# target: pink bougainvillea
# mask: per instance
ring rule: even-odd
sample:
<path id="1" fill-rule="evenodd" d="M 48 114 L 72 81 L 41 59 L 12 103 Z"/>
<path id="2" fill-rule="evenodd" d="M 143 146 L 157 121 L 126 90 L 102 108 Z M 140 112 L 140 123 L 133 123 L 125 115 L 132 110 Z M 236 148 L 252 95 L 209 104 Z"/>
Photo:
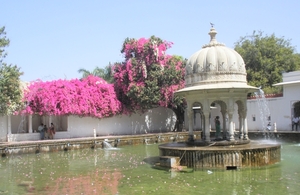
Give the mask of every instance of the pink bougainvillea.
<path id="1" fill-rule="evenodd" d="M 124 62 L 115 64 L 114 69 L 115 89 L 119 98 L 126 107 L 133 112 L 138 111 L 143 111 L 158 106 L 168 107 L 173 109 L 182 103 L 182 99 L 174 97 L 174 92 L 184 87 L 184 82 L 185 66 L 186 62 L 182 57 L 167 55 L 166 50 L 173 46 L 171 42 L 164 41 L 152 35 L 149 39 L 143 38 L 137 40 L 127 38 L 123 44 L 122 52 L 125 58 Z"/>
<path id="2" fill-rule="evenodd" d="M 27 104 L 25 109 L 21 112 L 31 114 L 36 113 L 42 115 L 71 115 L 88 116 L 100 118 L 112 116 L 121 112 L 121 102 L 117 98 L 115 93 L 113 84 L 109 84 L 101 78 L 93 76 L 89 76 L 81 80 L 76 79 L 70 80 L 57 80 L 44 82 L 42 81 L 32 82 L 24 94 L 24 101 Z"/>
<path id="3" fill-rule="evenodd" d="M 76 79 L 70 80 L 57 80 L 45 82 L 39 81 L 31 83 L 28 88 L 24 93 L 24 102 L 26 102 L 26 106 L 22 113 L 32 114 L 35 113 L 42 115 L 74 115 L 95 117 L 100 118 L 112 116 L 118 114 L 129 114 L 133 112 L 142 112 L 148 109 L 159 106 L 171 108 L 176 113 L 178 121 L 183 121 L 183 108 L 182 106 L 183 100 L 179 97 L 174 96 L 174 92 L 184 87 L 184 78 L 186 61 L 182 57 L 167 55 L 166 52 L 171 46 L 172 42 L 163 41 L 159 38 L 153 36 L 148 39 L 144 38 L 138 39 L 126 39 L 121 52 L 124 56 L 125 60 L 121 63 L 117 63 L 112 67 L 115 84 L 109 84 L 104 80 L 98 77 L 90 76 L 81 80 Z"/>

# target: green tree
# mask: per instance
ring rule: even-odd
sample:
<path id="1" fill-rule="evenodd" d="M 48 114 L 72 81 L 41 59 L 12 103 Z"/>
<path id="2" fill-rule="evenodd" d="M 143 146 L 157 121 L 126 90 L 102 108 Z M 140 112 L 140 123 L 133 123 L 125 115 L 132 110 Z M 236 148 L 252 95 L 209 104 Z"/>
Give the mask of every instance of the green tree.
<path id="1" fill-rule="evenodd" d="M 288 72 L 298 70 L 300 66 L 300 58 L 299 54 L 295 53 L 295 48 L 291 45 L 290 41 L 283 38 L 278 38 L 273 34 L 269 36 L 263 34 L 263 32 L 259 31 L 258 32 L 254 31 L 252 35 L 243 37 L 241 37 L 239 41 L 235 43 L 235 49 L 244 59 L 246 66 L 248 84 L 259 87 L 260 85 L 264 89 L 265 93 L 274 93 L 278 92 L 278 88 L 271 86 L 274 84 L 282 81 L 282 72 Z"/>
<path id="2" fill-rule="evenodd" d="M 20 109 L 22 105 L 23 105 L 21 101 L 23 92 L 22 92 L 20 84 L 20 77 L 22 74 L 19 68 L 15 65 L 8 65 L 4 63 L 3 63 L 0 68 L 0 113 L 3 114 L 8 115 Z"/>
<path id="3" fill-rule="evenodd" d="M 9 39 L 7 39 L 5 35 L 6 35 L 5 28 L 6 27 L 2 27 L 1 29 L 0 27 L 0 63 L 1 63 L 3 59 L 6 55 L 4 48 L 8 46 L 10 42 Z"/>
<path id="4" fill-rule="evenodd" d="M 11 114 L 19 109 L 22 105 L 21 98 L 22 100 L 22 90 L 20 84 L 20 76 L 24 73 L 20 72 L 20 69 L 15 65 L 8 65 L 2 62 L 6 55 L 5 48 L 9 45 L 10 41 L 6 37 L 5 27 L 1 27 L 3 28 L 0 28 L 0 95 L 0 114 L 4 114 L 6 115 Z"/>
<path id="5" fill-rule="evenodd" d="M 78 73 L 82 74 L 82 78 L 85 78 L 89 76 L 90 75 L 91 75 L 95 76 L 100 77 L 109 83 L 113 83 L 114 79 L 112 73 L 112 65 L 109 63 L 110 64 L 105 67 L 106 68 L 101 68 L 97 67 L 92 71 L 87 70 L 83 68 L 80 69 L 79 68 Z"/>

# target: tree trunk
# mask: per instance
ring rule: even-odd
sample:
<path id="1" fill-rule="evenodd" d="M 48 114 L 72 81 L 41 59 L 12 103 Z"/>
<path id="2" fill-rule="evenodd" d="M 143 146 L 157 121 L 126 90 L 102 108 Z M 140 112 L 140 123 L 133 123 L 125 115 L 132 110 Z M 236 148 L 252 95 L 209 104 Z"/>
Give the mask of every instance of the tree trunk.
<path id="1" fill-rule="evenodd" d="M 180 131 L 180 133 L 183 129 L 184 117 L 184 108 L 181 106 L 177 106 L 176 108 L 172 107 L 174 108 L 171 108 L 174 112 L 176 116 L 176 121 L 173 131 Z"/>

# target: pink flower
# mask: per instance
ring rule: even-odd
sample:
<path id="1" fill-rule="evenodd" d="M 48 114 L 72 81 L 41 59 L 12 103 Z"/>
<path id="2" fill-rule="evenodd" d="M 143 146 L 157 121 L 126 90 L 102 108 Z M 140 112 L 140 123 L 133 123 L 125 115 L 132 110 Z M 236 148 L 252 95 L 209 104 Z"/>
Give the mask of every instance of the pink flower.
<path id="1" fill-rule="evenodd" d="M 45 114 L 54 115 L 76 115 L 96 117 L 101 118 L 105 116 L 110 116 L 121 113 L 122 105 L 117 98 L 113 84 L 109 84 L 101 78 L 93 76 L 90 76 L 81 80 L 76 79 L 70 80 L 57 80 L 44 82 L 40 81 L 32 83 L 24 95 L 24 101 L 29 103 L 22 113 L 32 114 L 36 113 L 41 115 Z"/>

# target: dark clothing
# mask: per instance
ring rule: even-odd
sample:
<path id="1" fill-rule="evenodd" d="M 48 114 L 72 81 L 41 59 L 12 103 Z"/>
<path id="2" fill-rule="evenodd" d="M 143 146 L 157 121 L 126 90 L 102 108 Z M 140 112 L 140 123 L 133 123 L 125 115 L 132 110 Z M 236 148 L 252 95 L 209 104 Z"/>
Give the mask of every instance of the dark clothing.
<path id="1" fill-rule="evenodd" d="M 43 133 L 44 139 L 48 139 L 47 129 L 46 125 L 43 129 Z"/>
<path id="2" fill-rule="evenodd" d="M 218 138 L 220 134 L 220 123 L 219 119 L 215 119 L 216 135 L 216 138 Z"/>
<path id="3" fill-rule="evenodd" d="M 294 126 L 295 128 L 296 132 L 298 129 L 299 121 L 299 117 L 295 117 L 295 115 L 292 120 L 292 131 L 294 131 Z"/>
<path id="4" fill-rule="evenodd" d="M 44 140 L 45 136 L 45 132 L 44 129 L 40 131 L 40 139 L 43 140 Z"/>

